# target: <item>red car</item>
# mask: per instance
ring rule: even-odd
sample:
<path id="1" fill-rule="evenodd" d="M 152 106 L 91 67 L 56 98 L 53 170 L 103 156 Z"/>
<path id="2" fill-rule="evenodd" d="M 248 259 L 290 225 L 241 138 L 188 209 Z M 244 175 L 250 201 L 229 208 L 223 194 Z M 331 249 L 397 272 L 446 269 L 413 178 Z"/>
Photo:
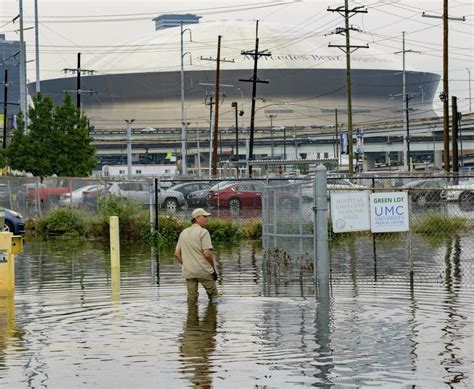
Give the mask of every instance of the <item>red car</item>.
<path id="1" fill-rule="evenodd" d="M 239 210 L 242 208 L 262 209 L 262 194 L 264 185 L 260 182 L 233 182 L 225 185 L 217 190 L 210 190 L 208 197 L 208 203 L 212 206 L 219 208 L 228 208 L 232 210 Z M 279 204 L 283 206 L 289 206 L 298 204 L 298 199 L 294 194 L 287 192 L 278 192 L 277 197 Z"/>

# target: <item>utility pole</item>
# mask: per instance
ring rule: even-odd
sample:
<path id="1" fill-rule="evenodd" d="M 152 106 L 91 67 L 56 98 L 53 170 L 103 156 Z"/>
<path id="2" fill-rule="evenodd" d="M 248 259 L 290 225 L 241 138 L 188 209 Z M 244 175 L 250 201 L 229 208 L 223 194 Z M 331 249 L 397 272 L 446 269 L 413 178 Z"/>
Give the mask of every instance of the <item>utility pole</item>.
<path id="1" fill-rule="evenodd" d="M 8 69 L 4 69 L 4 97 L 3 118 L 3 141 L 2 148 L 5 149 L 6 147 L 7 127 L 7 116 L 8 96 Z"/>
<path id="2" fill-rule="evenodd" d="M 336 148 L 336 155 L 337 163 L 336 168 L 338 172 L 339 170 L 339 143 L 338 124 L 338 111 L 336 107 L 335 109 L 335 124 Z"/>
<path id="3" fill-rule="evenodd" d="M 213 101 L 213 95 L 212 93 L 205 97 L 209 97 L 209 103 L 205 103 L 210 106 L 209 127 L 209 135 L 209 173 L 207 174 L 211 175 L 212 163 L 213 142 L 213 121 L 212 123 L 213 115 L 213 104 L 215 104 Z"/>
<path id="4" fill-rule="evenodd" d="M 264 83 L 268 85 L 269 81 L 259 80 L 257 76 L 258 60 L 261 56 L 271 56 L 271 53 L 266 50 L 259 52 L 258 24 L 259 22 L 257 19 L 256 24 L 256 30 L 255 51 L 242 51 L 241 55 L 253 56 L 254 62 L 253 75 L 251 79 L 239 79 L 239 81 L 246 82 L 252 82 L 252 92 L 251 109 L 250 132 L 249 154 L 249 158 L 248 171 L 249 177 L 252 177 L 252 167 L 251 162 L 254 158 L 253 151 L 254 138 L 255 118 L 256 91 L 256 83 Z"/>
<path id="5" fill-rule="evenodd" d="M 129 179 L 131 178 L 132 172 L 132 149 L 131 128 L 131 124 L 136 120 L 134 119 L 124 119 L 127 124 L 127 173 Z"/>
<path id="6" fill-rule="evenodd" d="M 91 90 L 81 90 L 81 75 L 82 73 L 90 75 L 94 74 L 94 70 L 81 69 L 81 53 L 77 53 L 77 68 L 67 68 L 63 69 L 64 73 L 69 73 L 67 72 L 76 73 L 77 78 L 76 85 L 76 90 L 71 90 L 66 92 L 76 92 L 76 102 L 77 108 L 80 114 L 81 106 L 81 94 L 91 94 L 94 92 Z"/>
<path id="7" fill-rule="evenodd" d="M 205 60 L 216 61 L 216 70 L 215 93 L 215 106 L 216 104 L 214 115 L 214 126 L 212 138 L 213 138 L 212 146 L 212 159 L 210 159 L 210 168 L 212 168 L 212 175 L 217 175 L 217 144 L 219 140 L 218 135 L 219 114 L 219 110 L 220 82 L 220 62 L 235 62 L 233 59 L 229 60 L 224 58 L 220 59 L 220 53 L 222 36 L 218 35 L 217 59 L 200 57 L 201 60 Z M 212 99 L 211 101 L 211 113 L 212 111 Z M 227 84 L 222 86 L 228 86 Z"/>
<path id="8" fill-rule="evenodd" d="M 444 155 L 444 169 L 447 174 L 450 170 L 449 145 L 449 83 L 448 62 L 449 58 L 448 51 L 448 31 L 449 33 L 448 24 L 448 20 L 466 21 L 464 16 L 460 18 L 448 16 L 448 0 L 443 0 L 443 15 L 439 16 L 429 15 L 423 12 L 422 17 L 434 18 L 443 20 L 443 90 L 440 95 L 440 98 L 443 103 L 443 133 Z"/>
<path id="9" fill-rule="evenodd" d="M 26 89 L 27 91 L 26 80 L 27 79 L 26 72 L 26 50 L 24 39 L 23 14 L 23 0 L 19 0 L 19 13 L 20 35 L 20 72 L 19 76 L 20 90 L 20 108 L 24 116 L 24 124 L 26 128 L 28 124 L 28 111 L 27 96 Z"/>
<path id="10" fill-rule="evenodd" d="M 338 13 L 344 17 L 345 27 L 336 29 L 336 34 L 345 34 L 346 41 L 344 45 L 335 45 L 329 44 L 328 47 L 336 47 L 342 50 L 346 55 L 346 68 L 347 90 L 348 132 L 349 158 L 349 175 L 352 176 L 354 171 L 353 162 L 353 134 L 352 111 L 351 61 L 351 53 L 360 48 L 368 48 L 368 45 L 350 45 L 350 30 L 360 31 L 359 30 L 349 25 L 349 18 L 358 13 L 367 13 L 363 6 L 359 6 L 349 9 L 348 0 L 345 0 L 345 5 L 334 9 L 328 8 L 328 11 Z"/>
<path id="11" fill-rule="evenodd" d="M 406 89 L 406 68 L 405 53 L 416 52 L 410 49 L 408 50 L 405 49 L 405 31 L 403 31 L 402 47 L 402 51 L 395 52 L 395 54 L 402 53 L 403 70 L 402 71 L 402 84 L 403 82 L 402 91 L 402 97 L 404 108 L 403 110 L 405 114 L 403 116 L 404 120 L 404 124 L 406 135 L 404 138 L 404 171 L 411 171 L 411 165 L 410 158 L 411 154 L 410 151 L 409 118 L 409 98 Z"/>
<path id="12" fill-rule="evenodd" d="M 236 102 L 232 102 L 231 106 L 234 108 L 235 116 L 235 160 L 238 161 L 239 161 L 239 145 L 238 130 L 239 132 L 238 125 L 238 103 Z M 238 173 L 238 166 L 237 168 L 237 175 Z"/>
<path id="13" fill-rule="evenodd" d="M 38 11 L 38 0 L 34 0 L 35 18 L 35 56 L 36 78 L 36 93 L 40 93 L 40 68 L 39 47 L 39 39 L 38 18 L 39 18 Z"/>
<path id="14" fill-rule="evenodd" d="M 181 21 L 181 37 L 180 41 L 181 65 L 181 152 L 182 170 L 182 174 L 186 176 L 187 174 L 187 153 L 186 142 L 187 124 L 185 118 L 185 111 L 184 88 L 184 56 L 187 54 L 191 55 L 189 52 L 185 53 L 183 51 L 184 47 L 183 36 L 184 32 L 189 31 L 190 33 L 190 39 L 192 42 L 191 34 L 191 30 L 187 28 L 183 30 L 183 21 Z"/>
<path id="15" fill-rule="evenodd" d="M 457 99 L 456 95 L 451 97 L 452 101 L 452 168 L 453 174 L 457 175 L 459 173 L 458 142 L 458 118 L 459 114 L 457 110 Z"/>
<path id="16" fill-rule="evenodd" d="M 219 116 L 219 104 L 220 82 L 220 58 L 221 42 L 222 36 L 219 34 L 218 39 L 217 55 L 216 64 L 216 72 L 215 91 L 215 95 L 216 101 L 215 102 L 214 125 L 213 137 L 214 139 L 213 149 L 212 168 L 212 175 L 215 176 L 217 175 L 217 161 L 218 157 L 217 150 L 218 130 Z"/>
<path id="17" fill-rule="evenodd" d="M 470 70 L 467 66 L 466 69 L 468 72 L 468 84 L 469 92 L 468 90 L 469 108 L 469 113 L 472 113 L 472 106 L 471 89 L 471 75 Z"/>

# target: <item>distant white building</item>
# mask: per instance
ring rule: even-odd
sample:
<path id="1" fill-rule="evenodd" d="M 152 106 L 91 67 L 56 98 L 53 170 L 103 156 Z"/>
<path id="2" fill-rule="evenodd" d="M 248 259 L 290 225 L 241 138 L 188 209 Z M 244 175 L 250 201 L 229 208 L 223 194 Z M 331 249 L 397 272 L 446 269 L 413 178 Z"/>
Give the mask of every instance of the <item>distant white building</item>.
<path id="1" fill-rule="evenodd" d="M 136 177 L 139 176 L 173 176 L 177 173 L 177 169 L 176 165 L 166 164 L 168 165 L 132 165 L 132 176 Z M 105 177 L 124 176 L 128 176 L 128 169 L 127 165 L 106 165 L 102 167 L 101 175 Z"/>

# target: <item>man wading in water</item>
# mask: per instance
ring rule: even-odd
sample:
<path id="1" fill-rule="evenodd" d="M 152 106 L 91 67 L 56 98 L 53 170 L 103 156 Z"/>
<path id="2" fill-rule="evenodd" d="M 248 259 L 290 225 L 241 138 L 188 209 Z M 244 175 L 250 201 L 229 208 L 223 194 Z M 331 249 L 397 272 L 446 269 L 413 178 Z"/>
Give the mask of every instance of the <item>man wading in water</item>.
<path id="1" fill-rule="evenodd" d="M 187 299 L 188 303 L 196 303 L 198 298 L 198 285 L 200 284 L 204 287 L 211 302 L 216 303 L 219 296 L 216 285 L 217 274 L 215 271 L 212 250 L 212 244 L 209 232 L 205 227 L 211 214 L 207 212 L 202 208 L 197 208 L 192 213 L 191 217 L 192 225 L 182 231 L 179 237 L 175 252 L 176 259 L 182 264 L 182 276 L 186 279 L 187 289 Z"/>

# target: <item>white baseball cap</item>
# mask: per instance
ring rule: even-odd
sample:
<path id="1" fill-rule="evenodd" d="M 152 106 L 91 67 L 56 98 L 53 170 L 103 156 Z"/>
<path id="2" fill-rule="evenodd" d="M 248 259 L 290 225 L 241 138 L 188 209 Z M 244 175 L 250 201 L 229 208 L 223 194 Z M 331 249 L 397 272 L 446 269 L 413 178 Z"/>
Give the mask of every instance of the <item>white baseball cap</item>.
<path id="1" fill-rule="evenodd" d="M 191 217 L 193 219 L 197 218 L 199 216 L 211 216 L 211 213 L 209 213 L 202 208 L 197 208 L 192 212 Z"/>

